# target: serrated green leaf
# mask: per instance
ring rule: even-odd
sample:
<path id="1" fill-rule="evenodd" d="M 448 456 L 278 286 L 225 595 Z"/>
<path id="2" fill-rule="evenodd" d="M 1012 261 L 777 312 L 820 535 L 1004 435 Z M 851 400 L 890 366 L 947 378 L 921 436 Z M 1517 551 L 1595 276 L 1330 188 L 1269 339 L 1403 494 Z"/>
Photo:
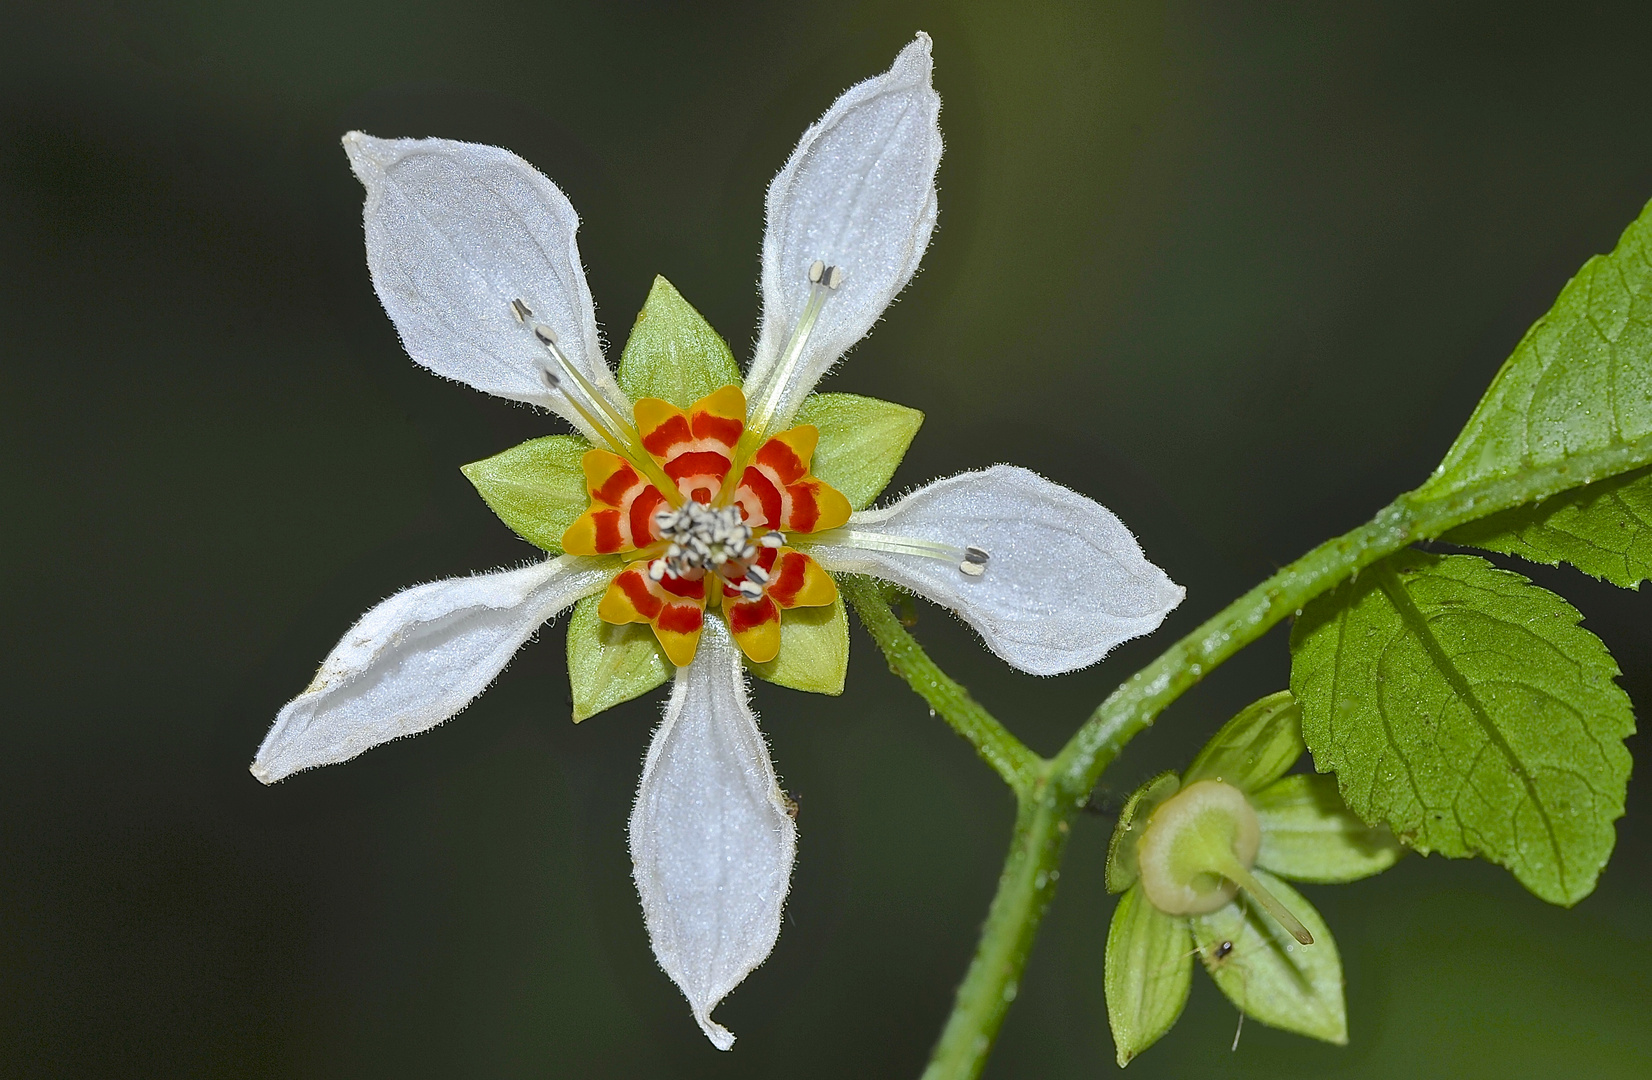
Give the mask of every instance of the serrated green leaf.
<path id="1" fill-rule="evenodd" d="M 1341 1045 L 1347 1042 L 1343 976 L 1338 952 L 1330 931 L 1316 910 L 1300 894 L 1266 871 L 1256 870 L 1255 875 L 1304 925 L 1315 939 L 1312 945 L 1302 946 L 1278 923 L 1241 893 L 1238 899 L 1213 913 L 1190 919 L 1193 936 L 1207 970 L 1228 999 L 1245 1014 L 1267 1025 Z"/>
<path id="2" fill-rule="evenodd" d="M 870 505 L 888 484 L 924 419 L 921 411 L 870 397 L 848 394 L 815 394 L 806 399 L 793 423 L 816 425 L 821 435 L 811 466 L 812 475 L 842 492 L 856 511 Z"/>
<path id="3" fill-rule="evenodd" d="M 761 664 L 746 661 L 746 668 L 759 677 L 782 686 L 805 691 L 833 695 L 841 694 L 844 688 L 849 651 L 848 623 L 844 604 L 840 595 L 832 605 L 812 608 L 796 608 L 785 611 L 782 615 L 780 648 L 774 660 Z"/>
<path id="4" fill-rule="evenodd" d="M 1529 330 L 1494 380 L 1462 433 L 1428 482 L 1413 495 L 1423 501 L 1447 498 L 1495 483 L 1511 483 L 1518 497 L 1499 499 L 1503 506 L 1535 500 L 1652 462 L 1652 209 L 1650 205 L 1624 233 L 1613 253 L 1591 259 L 1563 290 L 1552 309 Z"/>
<path id="5" fill-rule="evenodd" d="M 1479 854 L 1508 867 L 1527 888 L 1546 901 L 1570 905 L 1589 893 L 1614 844 L 1613 821 L 1622 814 L 1630 757 L 1621 740 L 1634 730 L 1629 700 L 1613 680 L 1620 671 L 1602 642 L 1579 625 L 1579 613 L 1559 597 L 1473 556 L 1434 557 L 1408 551 L 1377 564 L 1354 581 L 1310 603 L 1292 633 L 1292 688 L 1303 708 L 1303 734 L 1320 770 L 1336 772 L 1346 804 L 1369 823 L 1387 823 L 1407 845 L 1456 857 Z"/>
<path id="6" fill-rule="evenodd" d="M 1404 851 L 1387 825 L 1368 825 L 1345 807 L 1332 775 L 1287 775 L 1249 797 L 1261 825 L 1262 841 L 1255 863 L 1279 876 L 1294 880 L 1321 883 L 1343 883 L 1376 874 L 1393 865 Z"/>
<path id="7" fill-rule="evenodd" d="M 616 379 L 621 389 L 634 401 L 643 397 L 660 398 L 682 408 L 724 386 L 741 384 L 740 370 L 726 342 L 665 278 L 656 276 L 645 304 L 637 316 L 621 357 Z"/>
<path id="8" fill-rule="evenodd" d="M 1136 848 L 1147 819 L 1154 809 L 1180 789 L 1181 784 L 1176 772 L 1165 772 L 1154 777 L 1139 787 L 1129 798 L 1120 812 L 1110 843 L 1106 872 L 1107 889 L 1120 894 L 1134 885 L 1139 876 Z"/>
<path id="9" fill-rule="evenodd" d="M 530 440 L 494 456 L 461 467 L 461 471 L 471 481 L 489 507 L 518 535 L 554 555 L 562 554 L 561 537 L 590 504 L 580 461 L 591 445 L 577 436 L 561 435 Z"/>
<path id="10" fill-rule="evenodd" d="M 1191 983 L 1192 959 L 1191 937 L 1187 920 L 1165 915 L 1148 902 L 1139 887 L 1124 892 L 1114 911 L 1109 928 L 1104 965 L 1105 998 L 1119 1066 L 1126 1065 L 1165 1034 L 1176 1022 L 1187 1001 Z"/>
<path id="11" fill-rule="evenodd" d="M 599 593 L 577 602 L 567 628 L 567 658 L 573 701 L 573 718 L 576 723 L 620 703 L 642 695 L 672 678 L 675 670 L 662 652 L 650 627 L 645 624 L 614 625 L 602 621 L 597 612 L 603 595 Z"/>
<path id="12" fill-rule="evenodd" d="M 1508 510 L 1452 530 L 1441 538 L 1450 542 L 1515 555 L 1548 566 L 1566 562 L 1587 574 L 1626 588 L 1638 589 L 1640 582 L 1652 577 L 1652 469 L 1643 468 L 1568 491 L 1533 505 Z"/>
<path id="13" fill-rule="evenodd" d="M 1203 779 L 1220 779 L 1248 793 L 1269 784 L 1285 773 L 1301 756 L 1305 749 L 1300 732 L 1300 710 L 1288 689 L 1265 697 L 1244 708 L 1222 727 L 1202 749 L 1182 778 L 1183 787 Z"/>

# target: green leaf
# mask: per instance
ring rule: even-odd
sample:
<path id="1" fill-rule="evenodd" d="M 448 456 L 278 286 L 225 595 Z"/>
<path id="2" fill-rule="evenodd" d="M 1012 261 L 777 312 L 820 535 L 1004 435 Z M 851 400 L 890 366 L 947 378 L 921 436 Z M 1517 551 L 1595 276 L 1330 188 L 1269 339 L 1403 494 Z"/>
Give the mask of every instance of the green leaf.
<path id="1" fill-rule="evenodd" d="M 1303 734 L 1320 770 L 1337 772 L 1346 804 L 1369 823 L 1386 822 L 1409 847 L 1456 857 L 1478 854 L 1508 867 L 1526 887 L 1544 900 L 1570 905 L 1589 893 L 1614 844 L 1613 821 L 1622 814 L 1631 757 L 1620 741 L 1634 730 L 1629 700 L 1613 680 L 1620 672 L 1602 642 L 1579 625 L 1579 613 L 1559 597 L 1473 556 L 1434 557 L 1409 551 L 1390 558 L 1309 605 L 1292 634 L 1292 688 L 1303 708 Z"/>
<path id="2" fill-rule="evenodd" d="M 563 435 L 538 438 L 460 468 L 492 510 L 518 535 L 556 556 L 562 553 L 561 540 L 566 531 L 590 504 L 580 461 L 591 445 L 580 437 Z"/>
<path id="3" fill-rule="evenodd" d="M 844 688 L 849 651 L 848 623 L 844 604 L 840 595 L 831 605 L 811 608 L 796 608 L 785 611 L 782 616 L 780 649 L 774 660 L 761 664 L 746 661 L 747 669 L 762 679 L 794 689 L 832 695 L 840 695 Z"/>
<path id="4" fill-rule="evenodd" d="M 1652 210 L 1650 205 L 1626 231 L 1611 255 L 1593 257 L 1565 287 L 1553 307 L 1527 333 L 1494 380 L 1462 433 L 1428 482 L 1413 495 L 1423 501 L 1442 499 L 1499 484 L 1508 489 L 1497 508 L 1535 500 L 1652 462 Z"/>
<path id="5" fill-rule="evenodd" d="M 1289 690 L 1267 696 L 1248 706 L 1224 725 L 1203 748 L 1182 778 L 1183 787 L 1204 779 L 1222 780 L 1248 793 L 1265 786 L 1284 774 L 1301 756 L 1305 749 L 1300 732 L 1300 711 Z"/>
<path id="6" fill-rule="evenodd" d="M 1120 899 L 1112 916 L 1107 942 L 1104 967 L 1104 987 L 1109 1021 L 1115 1043 L 1118 1065 L 1123 1067 L 1165 1034 L 1176 1022 L 1186 1003 L 1191 985 L 1192 951 L 1187 920 L 1165 915 L 1148 902 L 1140 888 L 1131 888 Z"/>
<path id="7" fill-rule="evenodd" d="M 1136 848 L 1146 822 L 1154 809 L 1180 789 L 1181 783 L 1175 772 L 1165 772 L 1147 781 L 1132 794 L 1120 812 L 1110 843 L 1106 874 L 1107 889 L 1120 894 L 1134 885 L 1139 875 Z"/>
<path id="8" fill-rule="evenodd" d="M 648 692 L 673 677 L 675 669 L 663 654 L 648 624 L 613 625 L 602 621 L 597 613 L 602 597 L 600 593 L 578 601 L 569 622 L 567 637 L 568 668 L 573 699 L 573 719 L 577 723 L 613 706 Z"/>
<path id="9" fill-rule="evenodd" d="M 1652 577 L 1652 470 L 1644 468 L 1577 488 L 1533 505 L 1508 510 L 1452 530 L 1441 537 L 1450 542 L 1519 556 L 1534 562 L 1555 566 L 1564 561 L 1588 574 L 1626 588 L 1638 589 L 1640 582 Z"/>
<path id="10" fill-rule="evenodd" d="M 1266 871 L 1256 870 L 1254 876 L 1304 924 L 1314 938 L 1314 945 L 1302 946 L 1283 927 L 1241 893 L 1238 899 L 1213 913 L 1191 919 L 1192 930 L 1202 961 L 1223 993 L 1243 1013 L 1270 1026 L 1341 1045 L 1347 1042 L 1343 976 L 1336 944 L 1322 918 L 1306 899 Z"/>
<path id="11" fill-rule="evenodd" d="M 1387 825 L 1368 825 L 1346 808 L 1331 775 L 1288 775 L 1249 797 L 1262 827 L 1261 847 L 1255 863 L 1284 878 L 1319 883 L 1343 883 L 1376 874 L 1393 865 L 1404 851 Z"/>
<path id="12" fill-rule="evenodd" d="M 726 342 L 665 278 L 656 276 L 645 304 L 637 316 L 621 357 L 617 375 L 618 386 L 634 401 L 643 397 L 660 398 L 682 408 L 724 386 L 741 384 L 741 373 Z"/>
<path id="13" fill-rule="evenodd" d="M 924 419 L 920 411 L 874 398 L 838 393 L 813 395 L 805 400 L 793 423 L 816 425 L 821 435 L 811 466 L 811 474 L 843 493 L 855 510 L 863 509 L 871 504 L 888 484 Z"/>

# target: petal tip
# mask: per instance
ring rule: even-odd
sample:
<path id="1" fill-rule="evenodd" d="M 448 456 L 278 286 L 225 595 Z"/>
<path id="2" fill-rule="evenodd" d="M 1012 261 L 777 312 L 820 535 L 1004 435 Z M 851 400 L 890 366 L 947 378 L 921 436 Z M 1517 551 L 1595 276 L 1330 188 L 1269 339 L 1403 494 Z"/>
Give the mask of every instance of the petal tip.
<path id="1" fill-rule="evenodd" d="M 378 177 L 395 161 L 395 155 L 387 150 L 393 140 L 379 139 L 358 130 L 351 130 L 342 137 L 341 144 L 349 160 L 352 170 L 363 183 L 367 185 L 370 176 Z"/>
<path id="2" fill-rule="evenodd" d="M 711 1019 L 708 1011 L 695 1010 L 695 1017 L 705 1035 L 715 1048 L 722 1051 L 730 1051 L 737 1038 L 728 1030 Z"/>
<path id="3" fill-rule="evenodd" d="M 253 777 L 266 786 L 272 785 L 283 777 L 271 772 L 260 759 L 249 766 L 249 771 Z"/>

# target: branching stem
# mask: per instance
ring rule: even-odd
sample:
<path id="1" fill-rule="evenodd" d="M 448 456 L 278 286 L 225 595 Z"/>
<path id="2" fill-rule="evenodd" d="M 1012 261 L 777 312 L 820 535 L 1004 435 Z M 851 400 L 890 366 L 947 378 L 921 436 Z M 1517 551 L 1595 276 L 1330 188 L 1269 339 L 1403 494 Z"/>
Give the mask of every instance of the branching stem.
<path id="1" fill-rule="evenodd" d="M 1413 541 L 1433 538 L 1460 524 L 1644 462 L 1647 448 L 1638 445 L 1611 451 L 1619 457 L 1534 469 L 1429 498 L 1427 485 L 1394 501 L 1366 524 L 1317 547 L 1244 594 L 1140 670 L 1103 701 L 1053 760 L 1038 757 L 938 668 L 895 617 L 877 585 L 867 578 L 845 577 L 841 586 L 891 665 L 993 767 L 1015 792 L 1018 808 L 1009 852 L 973 959 L 922 1080 L 972 1080 L 980 1074 L 1011 1002 L 1018 994 L 1028 954 L 1053 893 L 1072 818 L 1126 744 L 1187 689 L 1310 600 Z"/>
<path id="2" fill-rule="evenodd" d="M 844 578 L 842 588 L 897 674 L 906 680 L 1003 777 L 1017 795 L 1018 811 L 1008 856 L 975 954 L 923 1080 L 972 1080 L 980 1074 L 1009 1006 L 1015 998 L 1037 929 L 1052 897 L 1072 817 L 1121 749 L 1188 688 L 1314 597 L 1412 541 L 1439 534 L 1459 521 L 1487 512 L 1485 491 L 1427 504 L 1398 499 L 1368 523 L 1307 553 L 1238 599 L 1167 650 L 1108 697 L 1053 759 L 1040 759 L 935 665 L 890 610 L 876 583 L 864 578 Z"/>

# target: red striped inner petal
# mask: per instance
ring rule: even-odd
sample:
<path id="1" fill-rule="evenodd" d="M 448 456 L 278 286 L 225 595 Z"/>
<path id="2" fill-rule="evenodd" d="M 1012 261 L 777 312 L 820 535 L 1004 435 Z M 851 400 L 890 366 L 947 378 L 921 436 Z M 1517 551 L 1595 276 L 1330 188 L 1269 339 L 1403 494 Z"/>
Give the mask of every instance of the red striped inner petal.
<path id="1" fill-rule="evenodd" d="M 653 485 L 648 485 L 633 499 L 629 508 L 628 515 L 632 544 L 636 547 L 645 547 L 650 540 L 658 539 L 658 532 L 654 524 L 654 515 L 666 504 L 663 496 Z"/>
<path id="2" fill-rule="evenodd" d="M 781 605 L 789 606 L 795 598 L 804 585 L 808 560 L 806 556 L 797 552 L 787 552 L 779 565 L 778 574 L 772 576 L 767 592 Z"/>
<path id="3" fill-rule="evenodd" d="M 778 622 L 781 614 L 775 603 L 765 596 L 756 601 L 725 605 L 731 631 L 736 634 L 744 632 L 772 621 Z"/>
<path id="4" fill-rule="evenodd" d="M 806 533 L 813 531 L 820 518 L 820 512 L 817 497 L 817 487 L 815 482 L 793 484 L 787 487 L 786 492 L 790 504 L 788 513 L 783 527 L 787 530 Z"/>
<path id="5" fill-rule="evenodd" d="M 703 610 L 697 605 L 678 602 L 665 605 L 658 615 L 657 624 L 664 631 L 685 634 L 697 632 L 702 628 L 704 619 Z"/>
<path id="6" fill-rule="evenodd" d="M 671 479 L 681 482 L 684 478 L 697 477 L 707 477 L 718 483 L 729 473 L 730 459 L 725 453 L 709 450 L 681 452 L 664 464 L 664 470 Z"/>
<path id="7" fill-rule="evenodd" d="M 640 478 L 634 469 L 627 463 L 621 462 L 619 467 L 613 472 L 593 494 L 593 498 L 612 506 L 621 506 L 626 493 L 639 482 Z"/>
<path id="8" fill-rule="evenodd" d="M 779 527 L 782 521 L 783 502 L 781 491 L 765 472 L 749 465 L 741 479 L 741 496 L 750 495 L 760 509 L 760 513 L 747 512 L 747 523 L 757 530 Z M 742 497 L 742 506 L 750 507 L 750 502 Z"/>
<path id="9" fill-rule="evenodd" d="M 791 484 L 807 475 L 807 466 L 788 444 L 776 437 L 768 440 L 759 450 L 753 459 L 756 464 L 767 467 L 773 471 L 781 484 Z"/>
<path id="10" fill-rule="evenodd" d="M 658 458 L 665 458 L 677 444 L 691 441 L 693 436 L 687 417 L 681 414 L 670 416 L 656 428 L 642 436 L 642 442 L 645 449 Z"/>
<path id="11" fill-rule="evenodd" d="M 721 416 L 708 412 L 697 412 L 692 417 L 692 434 L 696 439 L 711 440 L 722 444 L 732 450 L 743 432 L 744 424 L 741 419 Z"/>
<path id="12" fill-rule="evenodd" d="M 667 574 L 661 581 L 657 583 L 659 588 L 668 593 L 677 596 L 700 600 L 705 598 L 705 582 L 703 578 L 697 579 L 690 579 L 671 574 Z"/>
<path id="13" fill-rule="evenodd" d="M 597 509 L 590 512 L 594 528 L 593 546 L 599 554 L 611 554 L 622 550 L 629 546 L 622 527 L 622 513 L 616 509 Z"/>
<path id="14" fill-rule="evenodd" d="M 614 582 L 624 593 L 632 605 L 641 616 L 651 621 L 658 617 L 665 605 L 649 587 L 649 583 L 641 571 L 633 567 L 627 569 L 617 576 Z"/>

